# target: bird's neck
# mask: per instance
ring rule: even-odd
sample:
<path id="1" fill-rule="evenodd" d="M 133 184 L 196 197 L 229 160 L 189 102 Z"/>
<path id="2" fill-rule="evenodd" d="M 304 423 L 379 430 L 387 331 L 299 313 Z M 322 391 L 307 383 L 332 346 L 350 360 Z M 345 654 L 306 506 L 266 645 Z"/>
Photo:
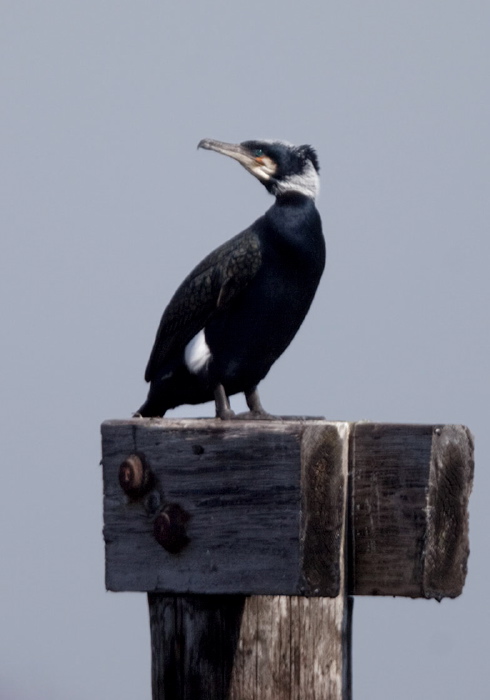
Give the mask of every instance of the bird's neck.
<path id="1" fill-rule="evenodd" d="M 301 194 L 314 200 L 318 194 L 319 190 L 319 178 L 318 173 L 311 163 L 308 163 L 301 173 L 294 173 L 278 180 L 272 178 L 264 183 L 268 190 L 276 197 L 293 192 Z"/>
<path id="2" fill-rule="evenodd" d="M 323 240 L 321 221 L 313 199 L 297 192 L 289 192 L 277 196 L 274 204 L 265 215 L 265 223 L 274 240 L 286 242 L 293 247 L 298 246 L 303 247 L 309 238 L 313 242 L 317 240 Z"/>
<path id="3" fill-rule="evenodd" d="M 315 206 L 315 202 L 314 198 L 304 194 L 304 193 L 294 190 L 290 190 L 277 194 L 275 204 L 280 207 L 288 206 L 297 207 L 311 207 L 311 205 Z"/>

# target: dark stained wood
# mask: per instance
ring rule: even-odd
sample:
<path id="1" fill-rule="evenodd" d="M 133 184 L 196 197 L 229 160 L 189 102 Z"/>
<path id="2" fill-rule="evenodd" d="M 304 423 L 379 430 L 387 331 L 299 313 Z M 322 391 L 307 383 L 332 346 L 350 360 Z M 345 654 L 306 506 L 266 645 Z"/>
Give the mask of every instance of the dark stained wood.
<path id="1" fill-rule="evenodd" d="M 473 444 L 469 431 L 461 426 L 396 425 L 369 423 L 356 423 L 351 430 L 349 457 L 351 473 L 350 588 L 355 594 L 386 595 L 435 598 L 454 597 L 460 594 L 464 584 L 468 554 L 468 502 L 473 477 Z"/>
<path id="2" fill-rule="evenodd" d="M 254 422 L 205 420 L 135 420 L 111 421 L 103 424 L 104 513 L 106 548 L 106 585 L 111 590 L 136 590 L 175 593 L 336 596 L 340 589 L 342 563 L 340 549 L 343 536 L 346 493 L 345 466 L 348 460 L 350 473 L 349 520 L 349 593 L 441 598 L 459 596 L 464 585 L 468 555 L 468 502 L 473 477 L 473 444 L 469 431 L 461 426 L 402 425 L 367 423 L 334 423 L 319 419 L 274 420 Z M 139 499 L 129 498 L 119 486 L 119 466 L 133 454 L 143 455 L 155 481 L 151 491 Z M 170 503 L 188 514 L 179 546 L 168 552 L 154 538 L 154 524 L 162 510 L 167 514 Z"/>
<path id="3" fill-rule="evenodd" d="M 169 596 L 151 592 L 148 596 L 149 605 L 152 654 L 152 688 L 154 700 L 221 700 L 229 697 L 232 668 L 240 631 L 240 624 L 245 598 L 241 596 Z"/>
<path id="4" fill-rule="evenodd" d="M 340 585 L 340 549 L 345 520 L 347 441 L 348 424 L 316 420 L 279 420 L 254 422 L 205 420 L 160 420 L 135 419 L 127 421 L 110 421 L 103 424 L 104 512 L 106 551 L 106 584 L 108 589 L 213 594 L 295 594 L 336 596 Z M 119 467 L 130 454 L 143 455 L 155 479 L 154 489 L 138 501 L 128 498 L 118 483 Z M 169 503 L 180 506 L 189 517 L 185 525 L 184 545 L 178 553 L 166 551 L 154 538 L 154 521 Z"/>

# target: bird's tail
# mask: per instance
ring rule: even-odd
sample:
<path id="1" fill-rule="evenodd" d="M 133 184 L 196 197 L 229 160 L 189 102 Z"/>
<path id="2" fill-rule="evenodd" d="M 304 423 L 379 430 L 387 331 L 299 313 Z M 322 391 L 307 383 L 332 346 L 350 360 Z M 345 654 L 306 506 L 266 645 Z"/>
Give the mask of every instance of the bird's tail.
<path id="1" fill-rule="evenodd" d="M 133 415 L 137 417 L 163 417 L 167 409 L 167 407 L 164 408 L 161 404 L 161 401 L 156 400 L 154 397 L 148 396 L 147 400 L 144 403 Z"/>
<path id="2" fill-rule="evenodd" d="M 201 379 L 196 375 L 191 374 L 185 365 L 181 363 L 174 367 L 167 366 L 162 369 L 160 375 L 152 379 L 147 399 L 137 413 L 143 417 L 163 417 L 167 410 L 172 409 L 183 404 L 193 404 L 202 403 L 213 399 L 213 392 L 211 388 L 202 383 Z"/>

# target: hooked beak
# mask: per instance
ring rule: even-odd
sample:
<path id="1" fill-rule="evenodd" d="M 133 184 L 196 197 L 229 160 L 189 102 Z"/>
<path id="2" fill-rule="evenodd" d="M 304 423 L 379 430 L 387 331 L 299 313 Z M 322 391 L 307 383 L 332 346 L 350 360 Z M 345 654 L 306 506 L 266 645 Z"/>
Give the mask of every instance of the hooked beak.
<path id="1" fill-rule="evenodd" d="M 198 148 L 202 148 L 208 150 L 212 150 L 235 159 L 248 171 L 260 180 L 264 181 L 269 180 L 273 173 L 273 169 L 269 164 L 270 160 L 263 157 L 257 158 L 245 147 L 240 144 L 232 144 L 210 139 L 203 139 L 198 143 Z"/>
<path id="2" fill-rule="evenodd" d="M 210 139 L 202 139 L 198 145 L 198 149 L 201 148 L 208 150 L 212 150 L 235 159 L 250 170 L 252 165 L 255 165 L 255 158 L 251 155 L 249 151 L 239 144 L 232 144 Z"/>

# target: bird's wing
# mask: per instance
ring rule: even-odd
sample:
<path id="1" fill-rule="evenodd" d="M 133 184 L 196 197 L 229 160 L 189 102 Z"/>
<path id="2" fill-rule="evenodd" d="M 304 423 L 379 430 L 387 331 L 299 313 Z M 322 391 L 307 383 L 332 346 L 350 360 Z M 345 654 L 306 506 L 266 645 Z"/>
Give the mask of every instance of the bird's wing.
<path id="1" fill-rule="evenodd" d="M 227 306 L 231 301 L 256 275 L 261 265 L 261 250 L 259 238 L 254 231 L 247 229 L 213 251 L 191 272 L 177 290 L 164 312 L 157 333 L 156 338 L 145 373 L 145 381 L 151 381 L 161 366 L 173 352 L 182 350 L 191 339 L 201 330 L 216 311 Z"/>

